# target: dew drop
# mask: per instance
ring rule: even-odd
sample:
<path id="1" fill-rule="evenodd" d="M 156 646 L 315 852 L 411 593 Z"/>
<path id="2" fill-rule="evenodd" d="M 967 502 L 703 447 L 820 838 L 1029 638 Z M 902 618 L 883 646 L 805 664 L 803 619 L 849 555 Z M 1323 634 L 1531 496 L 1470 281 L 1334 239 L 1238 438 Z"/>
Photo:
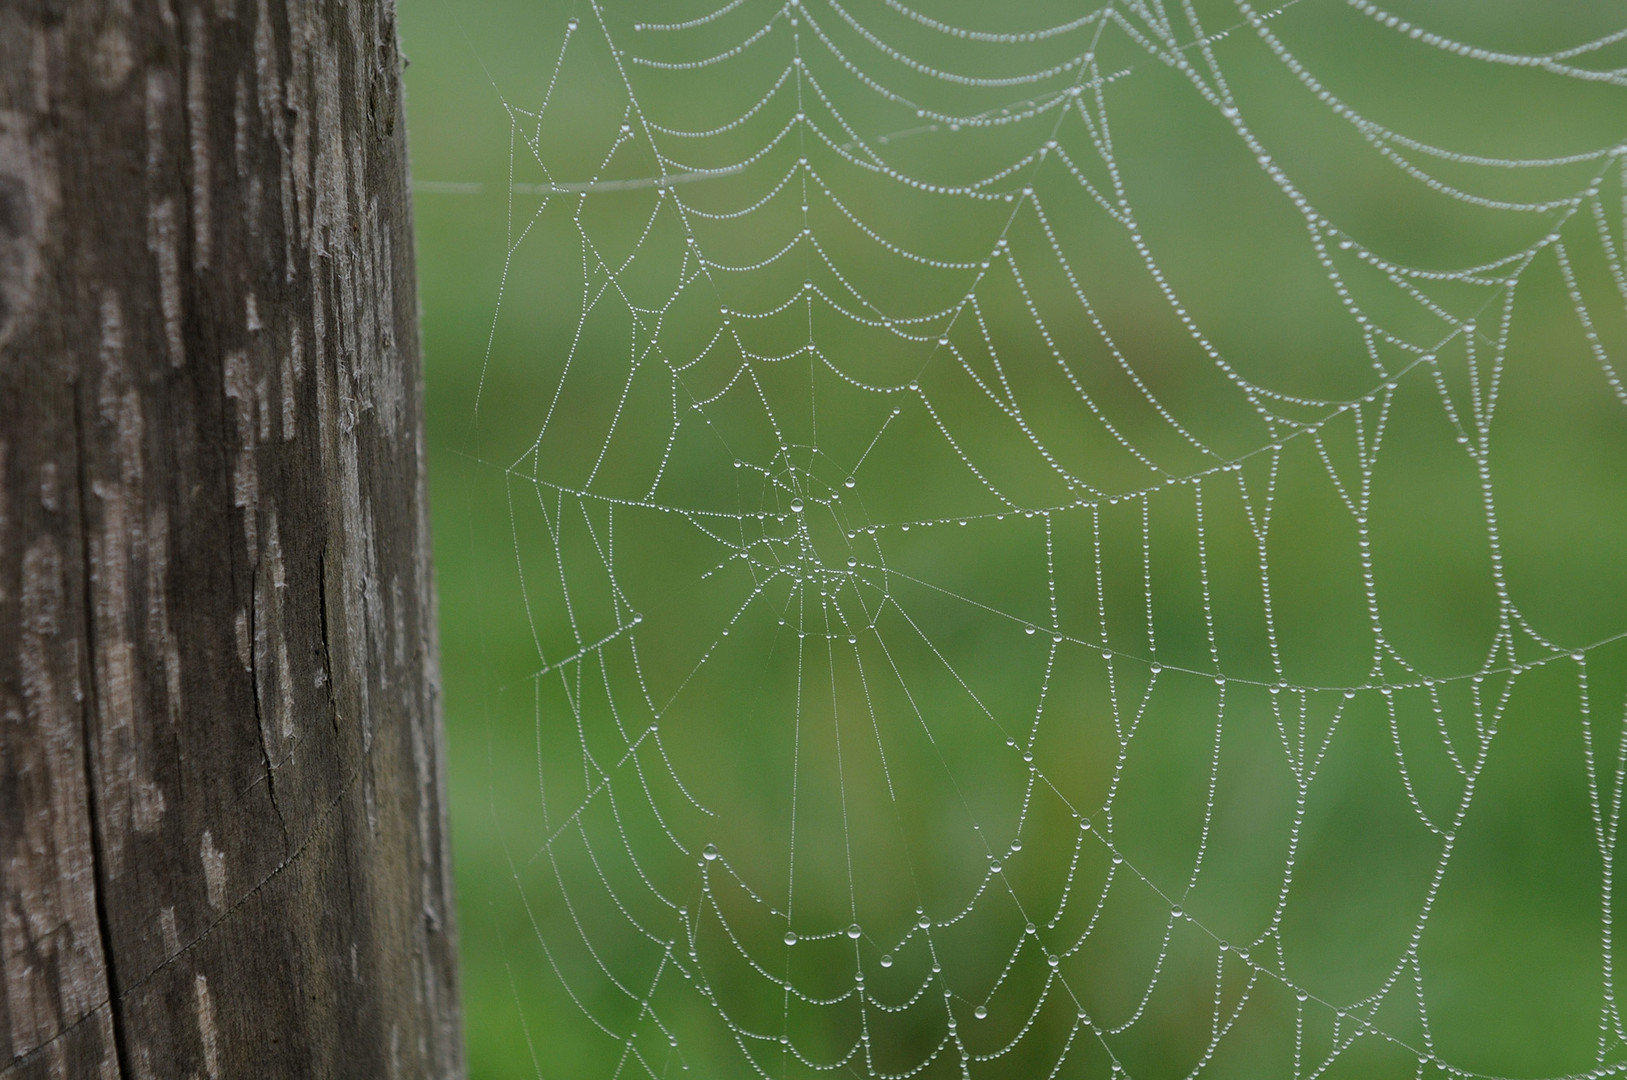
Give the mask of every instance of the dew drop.
<path id="1" fill-rule="evenodd" d="M 986 1018 L 988 1014 L 986 1007 L 979 1005 L 974 1010 L 974 1017 L 980 1020 Z"/>
<path id="2" fill-rule="evenodd" d="M 1029 935 L 1033 935 L 1037 933 L 1037 926 L 1031 922 L 1025 926 L 1025 933 Z"/>
<path id="3" fill-rule="evenodd" d="M 711 861 L 716 860 L 719 856 L 718 850 L 715 844 L 709 843 L 704 846 L 702 854 L 705 860 Z"/>
<path id="4" fill-rule="evenodd" d="M 1296 995 L 1297 999 L 1301 1002 L 1307 1001 L 1309 996 L 1305 990 L 1299 990 Z"/>
<path id="5" fill-rule="evenodd" d="M 854 568 L 857 566 L 857 562 L 856 558 L 850 558 L 846 561 L 849 568 Z"/>
<path id="6" fill-rule="evenodd" d="M 861 927 L 856 923 L 849 926 L 847 930 L 847 936 L 851 939 L 858 939 L 862 933 Z"/>
<path id="7" fill-rule="evenodd" d="M 1184 917 L 1184 910 L 1179 904 L 1172 907 L 1171 912 L 1172 916 L 1177 919 Z"/>
<path id="8" fill-rule="evenodd" d="M 1057 955 L 1053 954 L 1047 957 L 1047 962 L 1050 967 L 1054 969 L 1058 967 L 1060 963 L 1060 959 Z"/>
<path id="9" fill-rule="evenodd" d="M 804 509 L 804 503 L 799 499 L 793 499 L 790 505 L 790 508 L 793 513 L 801 513 Z"/>
<path id="10" fill-rule="evenodd" d="M 932 924 L 930 918 L 923 913 L 918 920 L 917 926 L 921 929 L 930 929 Z"/>
<path id="11" fill-rule="evenodd" d="M 788 947 L 797 943 L 798 938 L 795 932 L 788 930 L 784 936 L 784 942 Z"/>
<path id="12" fill-rule="evenodd" d="M 880 957 L 880 965 L 884 968 L 890 968 L 893 963 L 893 957 L 889 954 L 885 954 Z"/>
<path id="13" fill-rule="evenodd" d="M 844 486 L 850 489 L 856 487 L 856 479 L 850 475 L 844 482 Z"/>
<path id="14" fill-rule="evenodd" d="M 1026 626 L 1025 629 L 1025 634 L 1032 635 L 1036 633 L 1036 628 L 1032 626 Z"/>
<path id="15" fill-rule="evenodd" d="M 578 18 L 573 17 L 568 20 L 567 25 L 568 30 L 573 31 L 578 30 L 579 23 Z"/>

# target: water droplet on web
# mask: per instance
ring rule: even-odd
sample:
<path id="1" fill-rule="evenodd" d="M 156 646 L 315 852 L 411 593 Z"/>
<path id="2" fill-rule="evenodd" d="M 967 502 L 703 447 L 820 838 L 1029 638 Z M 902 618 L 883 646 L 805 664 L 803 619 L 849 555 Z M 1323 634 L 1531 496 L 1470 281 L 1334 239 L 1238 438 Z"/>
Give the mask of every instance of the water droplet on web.
<path id="1" fill-rule="evenodd" d="M 1309 997 L 1308 993 L 1304 989 L 1297 991 L 1296 997 L 1301 1002 L 1307 1001 Z"/>
<path id="2" fill-rule="evenodd" d="M 798 937 L 796 933 L 792 931 L 787 931 L 784 936 L 784 941 L 787 946 L 790 946 L 796 944 Z"/>
<path id="3" fill-rule="evenodd" d="M 571 31 L 578 29 L 579 23 L 578 18 L 572 17 L 567 22 L 567 28 Z"/>
<path id="4" fill-rule="evenodd" d="M 846 561 L 849 568 L 854 568 L 857 566 L 857 562 L 856 558 L 850 558 Z"/>
<path id="5" fill-rule="evenodd" d="M 856 479 L 850 475 L 844 482 L 844 486 L 850 489 L 856 487 Z"/>
<path id="6" fill-rule="evenodd" d="M 1176 905 L 1171 908 L 1171 913 L 1174 918 L 1179 919 L 1184 916 L 1184 910 L 1180 905 Z"/>
<path id="7" fill-rule="evenodd" d="M 1037 926 L 1031 922 L 1025 926 L 1025 933 L 1029 935 L 1033 935 L 1037 933 Z"/>
<path id="8" fill-rule="evenodd" d="M 862 933 L 861 927 L 856 923 L 849 926 L 847 930 L 847 936 L 851 939 L 858 939 Z"/>
<path id="9" fill-rule="evenodd" d="M 890 968 L 893 963 L 893 957 L 889 954 L 885 954 L 880 957 L 880 965 L 884 968 Z"/>
<path id="10" fill-rule="evenodd" d="M 1058 967 L 1060 963 L 1060 957 L 1054 954 L 1052 954 L 1047 957 L 1047 962 L 1050 967 L 1054 969 Z"/>
<path id="11" fill-rule="evenodd" d="M 1025 629 L 1025 634 L 1032 635 L 1036 633 L 1036 628 L 1033 626 L 1026 626 Z"/>
<path id="12" fill-rule="evenodd" d="M 793 513 L 801 513 L 804 508 L 803 502 L 799 499 L 793 499 L 790 504 L 790 508 Z"/>
<path id="13" fill-rule="evenodd" d="M 930 918 L 924 914 L 921 914 L 918 920 L 917 924 L 920 929 L 929 929 L 932 924 Z"/>
<path id="14" fill-rule="evenodd" d="M 705 859 L 709 861 L 715 860 L 720 856 L 716 845 L 712 843 L 707 843 L 703 849 L 702 854 Z"/>
<path id="15" fill-rule="evenodd" d="M 974 1017 L 980 1020 L 986 1018 L 988 1014 L 988 1010 L 985 1006 L 979 1005 L 974 1010 Z"/>

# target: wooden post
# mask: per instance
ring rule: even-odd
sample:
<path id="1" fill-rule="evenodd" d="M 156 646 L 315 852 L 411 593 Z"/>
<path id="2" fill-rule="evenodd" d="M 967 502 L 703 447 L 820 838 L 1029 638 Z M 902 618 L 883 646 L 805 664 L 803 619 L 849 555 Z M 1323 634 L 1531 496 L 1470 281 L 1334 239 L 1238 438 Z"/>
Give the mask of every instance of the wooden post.
<path id="1" fill-rule="evenodd" d="M 390 0 L 25 0 L 0 4 L 0 1073 L 0 1077 L 458 1077 L 462 1068 L 424 457 L 414 265 L 396 33 Z"/>

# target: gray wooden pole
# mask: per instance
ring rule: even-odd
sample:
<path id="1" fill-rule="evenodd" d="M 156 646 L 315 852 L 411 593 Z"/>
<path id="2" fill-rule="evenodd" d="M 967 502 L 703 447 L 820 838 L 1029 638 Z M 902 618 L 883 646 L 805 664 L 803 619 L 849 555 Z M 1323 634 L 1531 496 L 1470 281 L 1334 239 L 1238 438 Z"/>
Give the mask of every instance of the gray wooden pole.
<path id="1" fill-rule="evenodd" d="M 0 4 L 0 1077 L 457 1077 L 462 1068 L 424 457 L 414 265 L 396 33 L 390 0 L 24 0 Z"/>

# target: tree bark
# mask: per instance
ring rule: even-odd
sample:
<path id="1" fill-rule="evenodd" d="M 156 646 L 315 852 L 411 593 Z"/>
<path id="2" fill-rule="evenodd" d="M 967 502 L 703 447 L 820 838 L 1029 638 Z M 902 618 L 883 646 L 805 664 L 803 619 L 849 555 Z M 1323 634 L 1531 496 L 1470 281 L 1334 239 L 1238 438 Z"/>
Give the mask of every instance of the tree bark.
<path id="1" fill-rule="evenodd" d="M 424 461 L 416 297 L 397 42 L 390 0 L 17 0 L 0 4 L 0 1034 L 0 1077 L 455 1077 L 463 1073 Z"/>

